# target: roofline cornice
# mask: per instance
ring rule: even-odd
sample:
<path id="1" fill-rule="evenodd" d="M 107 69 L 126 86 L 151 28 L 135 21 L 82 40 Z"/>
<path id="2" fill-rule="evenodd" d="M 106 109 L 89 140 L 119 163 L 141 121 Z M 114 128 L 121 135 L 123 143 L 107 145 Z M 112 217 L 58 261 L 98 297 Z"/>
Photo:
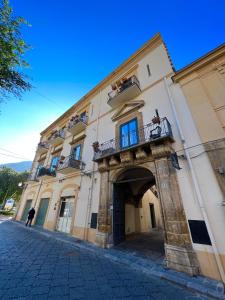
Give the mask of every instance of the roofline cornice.
<path id="1" fill-rule="evenodd" d="M 225 43 L 221 44 L 221 45 L 207 53 L 191 63 L 181 69 L 175 73 L 175 74 L 172 78 L 174 82 L 178 82 L 186 76 L 187 76 L 191 73 L 203 67 L 207 64 L 210 63 L 225 54 Z"/>
<path id="2" fill-rule="evenodd" d="M 79 100 L 64 113 L 52 123 L 45 129 L 41 132 L 41 135 L 43 135 L 54 126 L 63 119 L 70 115 L 73 111 L 80 107 L 82 107 L 82 104 L 86 102 L 92 96 L 98 92 L 107 85 L 109 81 L 111 81 L 120 73 L 130 64 L 134 62 L 142 53 L 148 49 L 150 50 L 151 48 L 159 43 L 165 44 L 164 43 L 160 34 L 161 33 L 157 33 L 148 41 L 132 55 L 121 64 L 113 71 L 106 77 L 101 81 L 92 89 Z"/>

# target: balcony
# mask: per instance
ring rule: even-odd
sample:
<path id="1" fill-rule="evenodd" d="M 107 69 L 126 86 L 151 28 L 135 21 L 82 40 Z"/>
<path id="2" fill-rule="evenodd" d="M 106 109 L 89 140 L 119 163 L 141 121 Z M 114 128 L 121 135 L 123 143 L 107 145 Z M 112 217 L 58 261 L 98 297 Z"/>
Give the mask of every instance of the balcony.
<path id="1" fill-rule="evenodd" d="M 123 81 L 123 82 L 117 89 L 113 90 L 108 94 L 109 98 L 107 103 L 113 108 L 114 108 L 122 104 L 127 101 L 128 101 L 136 97 L 141 94 L 140 84 L 136 76 L 134 75 L 129 78 Z"/>
<path id="2" fill-rule="evenodd" d="M 44 142 L 40 142 L 37 147 L 37 151 L 40 155 L 47 152 L 49 148 L 49 147 L 48 143 Z"/>
<path id="3" fill-rule="evenodd" d="M 62 174 L 66 174 L 64 175 L 71 173 L 75 172 L 75 171 L 83 169 L 84 165 L 84 163 L 79 160 L 74 159 L 74 157 L 75 156 L 71 155 L 70 156 L 63 158 L 60 160 L 57 168 L 57 172 L 58 172 Z"/>
<path id="4" fill-rule="evenodd" d="M 60 131 L 56 131 L 53 133 L 52 134 L 48 139 L 48 143 L 51 145 L 55 147 L 56 146 L 64 142 L 65 136 L 65 131 L 63 130 L 58 130 Z"/>
<path id="5" fill-rule="evenodd" d="M 116 159 L 121 160 L 121 153 L 129 151 L 132 156 L 134 152 L 137 157 L 137 148 L 144 150 L 143 153 L 147 154 L 151 151 L 149 145 L 149 144 L 154 143 L 154 144 L 158 143 L 162 143 L 165 139 L 173 141 L 173 137 L 170 123 L 169 122 L 166 117 L 163 118 L 159 119 L 159 121 L 150 123 L 146 125 L 142 128 L 139 128 L 138 132 L 130 132 L 128 136 L 122 136 L 123 140 L 129 139 L 134 140 L 134 136 L 135 134 L 136 143 L 128 147 L 121 147 L 121 140 L 117 139 L 112 139 L 108 141 L 101 144 L 97 142 L 93 144 L 94 152 L 94 156 L 93 161 L 98 162 L 105 158 L 112 156 Z"/>
<path id="6" fill-rule="evenodd" d="M 52 167 L 54 166 L 50 167 L 41 167 L 38 172 L 37 177 L 47 178 L 55 177 L 56 175 L 56 166 Z"/>
<path id="7" fill-rule="evenodd" d="M 85 129 L 87 125 L 88 118 L 86 115 L 82 117 L 80 116 L 76 116 L 72 118 L 71 119 L 68 124 L 68 130 L 72 135 L 76 135 L 85 130 Z"/>
<path id="8" fill-rule="evenodd" d="M 29 183 L 38 182 L 38 180 L 36 172 L 34 174 L 30 174 L 27 179 L 28 184 Z"/>

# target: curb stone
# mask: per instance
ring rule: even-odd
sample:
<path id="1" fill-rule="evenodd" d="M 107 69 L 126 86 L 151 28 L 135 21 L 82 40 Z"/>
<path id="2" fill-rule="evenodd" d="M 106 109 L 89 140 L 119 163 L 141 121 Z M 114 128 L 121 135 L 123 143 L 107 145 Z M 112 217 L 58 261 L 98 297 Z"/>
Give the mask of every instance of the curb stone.
<path id="1" fill-rule="evenodd" d="M 128 254 L 118 250 L 114 249 L 113 253 L 109 253 L 110 249 L 106 249 L 100 248 L 85 241 L 80 240 L 74 237 L 65 235 L 62 233 L 52 231 L 52 232 L 42 228 L 32 227 L 26 227 L 23 222 L 12 220 L 7 222 L 12 222 L 17 225 L 22 227 L 27 230 L 31 230 L 40 234 L 48 238 L 52 238 L 58 241 L 72 245 L 76 248 L 80 249 L 84 249 L 88 251 L 104 257 L 117 263 L 121 263 L 128 266 L 137 271 L 144 273 L 149 276 L 155 276 L 193 291 L 203 295 L 208 296 L 215 299 L 221 299 L 225 300 L 224 286 L 222 282 L 206 278 L 207 277 L 199 276 L 192 277 L 184 273 L 169 269 L 159 265 L 148 259 L 140 258 L 135 256 L 135 252 Z"/>

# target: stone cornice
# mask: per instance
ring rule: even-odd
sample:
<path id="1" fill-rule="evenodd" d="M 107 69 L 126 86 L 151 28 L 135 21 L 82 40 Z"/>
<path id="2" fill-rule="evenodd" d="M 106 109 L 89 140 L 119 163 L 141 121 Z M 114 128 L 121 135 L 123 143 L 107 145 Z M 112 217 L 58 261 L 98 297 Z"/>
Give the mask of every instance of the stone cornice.
<path id="1" fill-rule="evenodd" d="M 176 72 L 176 73 L 172 78 L 174 82 L 178 82 L 184 78 L 184 77 L 189 75 L 191 73 L 203 67 L 208 64 L 217 59 L 223 55 L 225 55 L 225 43 L 223 43 L 223 44 L 216 48 L 206 54 L 180 70 Z"/>

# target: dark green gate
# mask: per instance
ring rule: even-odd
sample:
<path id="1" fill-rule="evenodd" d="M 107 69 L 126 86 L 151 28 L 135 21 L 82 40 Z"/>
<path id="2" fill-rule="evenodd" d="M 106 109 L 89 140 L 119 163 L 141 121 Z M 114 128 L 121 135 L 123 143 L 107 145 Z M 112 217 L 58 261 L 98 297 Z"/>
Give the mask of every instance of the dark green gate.
<path id="1" fill-rule="evenodd" d="M 28 216 L 28 213 L 31 207 L 32 201 L 33 200 L 27 200 L 24 208 L 23 214 L 21 219 L 22 221 L 26 221 Z"/>
<path id="2" fill-rule="evenodd" d="M 36 220 L 35 225 L 42 226 L 44 225 L 42 224 L 44 224 L 47 211 L 49 203 L 49 199 L 48 198 L 44 198 L 42 199 L 41 200 L 40 205 L 38 211 L 37 217 Z"/>

